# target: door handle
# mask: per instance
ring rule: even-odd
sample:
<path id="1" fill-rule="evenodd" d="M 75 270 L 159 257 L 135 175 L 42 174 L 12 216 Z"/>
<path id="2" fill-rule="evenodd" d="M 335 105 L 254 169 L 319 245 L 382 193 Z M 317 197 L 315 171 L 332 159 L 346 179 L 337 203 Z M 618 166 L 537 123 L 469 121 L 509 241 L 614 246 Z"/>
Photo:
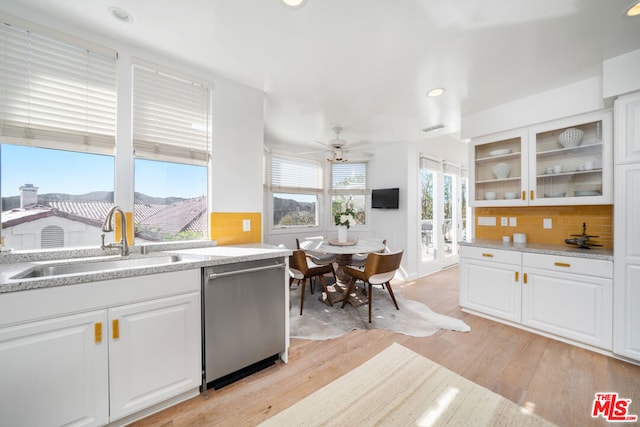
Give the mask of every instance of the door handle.
<path id="1" fill-rule="evenodd" d="M 526 200 L 526 191 L 524 190 L 522 190 L 522 200 Z"/>
<path id="2" fill-rule="evenodd" d="M 119 339 L 119 323 L 118 319 L 114 319 L 112 322 L 112 337 L 115 341 L 115 339 Z"/>
<path id="3" fill-rule="evenodd" d="M 530 190 L 530 200 L 534 200 L 534 190 Z"/>
<path id="4" fill-rule="evenodd" d="M 526 284 L 527 284 L 527 273 L 524 273 L 523 276 L 523 283 Z"/>
<path id="5" fill-rule="evenodd" d="M 208 276 L 209 280 L 213 280 L 219 278 L 241 274 L 257 272 L 274 269 L 283 268 L 286 266 L 283 262 L 279 264 L 271 265 L 252 268 L 248 268 L 240 270 L 235 270 L 227 272 L 213 273 Z"/>
<path id="6" fill-rule="evenodd" d="M 515 282 L 519 282 L 519 272 L 516 271 L 515 274 Z"/>

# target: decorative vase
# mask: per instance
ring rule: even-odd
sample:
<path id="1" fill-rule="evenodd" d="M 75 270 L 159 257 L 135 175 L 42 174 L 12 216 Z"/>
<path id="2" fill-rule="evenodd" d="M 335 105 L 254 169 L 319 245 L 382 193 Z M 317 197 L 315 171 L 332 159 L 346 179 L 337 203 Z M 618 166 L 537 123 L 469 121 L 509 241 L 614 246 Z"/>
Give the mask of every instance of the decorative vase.
<path id="1" fill-rule="evenodd" d="M 337 225 L 338 233 L 338 242 L 341 243 L 346 243 L 347 241 L 347 227 L 343 225 L 339 225 L 338 227 Z"/>

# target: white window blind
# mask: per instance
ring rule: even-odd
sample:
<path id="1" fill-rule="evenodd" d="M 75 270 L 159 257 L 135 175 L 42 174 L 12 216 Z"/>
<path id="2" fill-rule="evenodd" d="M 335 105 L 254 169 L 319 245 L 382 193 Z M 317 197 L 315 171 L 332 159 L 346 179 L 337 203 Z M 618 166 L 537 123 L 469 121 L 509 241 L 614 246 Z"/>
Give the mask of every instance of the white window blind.
<path id="1" fill-rule="evenodd" d="M 443 165 L 443 170 L 445 174 L 460 176 L 461 172 L 461 170 L 460 166 L 450 162 L 444 160 Z"/>
<path id="2" fill-rule="evenodd" d="M 0 23 L 0 115 L 0 132 L 5 141 L 18 144 L 111 154 L 115 145 L 116 113 L 116 52 L 100 48 L 94 50 L 78 45 L 70 44 L 68 36 L 63 40 L 28 29 L 5 23 Z"/>
<path id="3" fill-rule="evenodd" d="M 289 158 L 277 156 L 273 156 L 271 163 L 271 187 L 273 192 L 291 192 L 322 193 L 322 177 L 320 165 L 317 161 Z"/>
<path id="4" fill-rule="evenodd" d="M 332 183 L 331 194 L 336 195 L 363 195 L 370 194 L 370 188 L 368 168 L 368 163 L 365 162 L 361 163 L 332 163 Z"/>
<path id="5" fill-rule="evenodd" d="M 201 83 L 176 76 L 143 65 L 135 65 L 133 69 L 133 147 L 137 157 L 206 165 L 209 158 L 211 135 L 211 92 L 209 87 Z"/>

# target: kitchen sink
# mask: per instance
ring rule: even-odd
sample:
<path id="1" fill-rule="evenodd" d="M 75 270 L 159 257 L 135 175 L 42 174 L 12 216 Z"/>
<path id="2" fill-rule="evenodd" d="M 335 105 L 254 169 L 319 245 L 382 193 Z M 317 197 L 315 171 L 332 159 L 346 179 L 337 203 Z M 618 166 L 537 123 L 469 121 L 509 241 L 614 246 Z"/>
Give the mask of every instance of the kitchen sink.
<path id="1" fill-rule="evenodd" d="M 146 267 L 174 263 L 179 261 L 183 258 L 177 255 L 160 255 L 135 258 L 125 258 L 102 260 L 94 260 L 88 259 L 81 262 L 48 264 L 35 266 L 24 271 L 12 277 L 14 279 L 34 278 L 73 274 L 115 270 L 142 267 Z"/>

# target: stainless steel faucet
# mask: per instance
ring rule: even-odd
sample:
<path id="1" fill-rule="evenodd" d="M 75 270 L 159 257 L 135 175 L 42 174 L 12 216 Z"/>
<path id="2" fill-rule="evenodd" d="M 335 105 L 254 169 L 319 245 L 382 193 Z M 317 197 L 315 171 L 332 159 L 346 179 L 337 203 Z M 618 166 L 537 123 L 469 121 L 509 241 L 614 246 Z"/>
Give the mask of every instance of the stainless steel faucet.
<path id="1" fill-rule="evenodd" d="M 129 246 L 127 236 L 126 218 L 123 210 L 115 204 L 108 212 L 103 224 L 102 229 L 103 233 L 101 235 L 102 243 L 100 248 L 104 250 L 110 248 L 120 248 L 121 255 L 125 256 L 129 254 Z M 112 221 L 113 216 L 116 211 L 120 214 L 120 226 L 122 238 L 120 243 L 113 242 L 105 245 L 105 232 L 113 232 Z"/>

